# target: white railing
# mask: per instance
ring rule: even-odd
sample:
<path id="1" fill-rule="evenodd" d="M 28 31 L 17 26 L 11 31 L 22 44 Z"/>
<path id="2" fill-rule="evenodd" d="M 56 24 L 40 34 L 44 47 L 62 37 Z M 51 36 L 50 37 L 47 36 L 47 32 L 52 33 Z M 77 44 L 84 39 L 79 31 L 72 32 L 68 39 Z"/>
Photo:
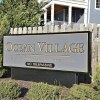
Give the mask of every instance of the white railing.
<path id="1" fill-rule="evenodd" d="M 63 21 L 59 21 L 55 20 L 53 24 L 51 21 L 47 22 L 47 25 L 61 25 L 68 24 L 68 22 Z"/>
<path id="2" fill-rule="evenodd" d="M 100 2 L 98 2 L 100 1 L 96 2 L 96 8 L 100 8 Z"/>

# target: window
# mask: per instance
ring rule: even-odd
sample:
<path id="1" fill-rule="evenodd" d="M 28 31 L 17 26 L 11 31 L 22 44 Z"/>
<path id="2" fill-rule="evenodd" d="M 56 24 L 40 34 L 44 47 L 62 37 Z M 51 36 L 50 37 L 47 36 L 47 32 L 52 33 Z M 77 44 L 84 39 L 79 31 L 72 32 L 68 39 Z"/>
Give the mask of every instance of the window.
<path id="1" fill-rule="evenodd" d="M 96 8 L 100 8 L 100 0 L 96 0 Z"/>

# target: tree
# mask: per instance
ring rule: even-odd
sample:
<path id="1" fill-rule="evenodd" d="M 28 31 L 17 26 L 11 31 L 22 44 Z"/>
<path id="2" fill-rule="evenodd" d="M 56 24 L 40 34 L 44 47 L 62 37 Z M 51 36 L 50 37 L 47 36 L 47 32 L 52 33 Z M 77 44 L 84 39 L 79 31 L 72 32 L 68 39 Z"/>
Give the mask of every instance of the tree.
<path id="1" fill-rule="evenodd" d="M 0 77 L 1 77 L 5 74 L 7 70 L 4 68 L 2 68 L 2 64 L 3 52 L 3 37 L 4 33 L 6 33 L 9 28 L 9 22 L 8 22 L 6 14 L 4 16 L 0 17 Z"/>
<path id="2" fill-rule="evenodd" d="M 7 33 L 11 26 L 12 27 L 22 27 L 26 26 L 24 27 L 33 26 L 38 26 L 41 21 L 40 19 L 42 14 L 43 14 L 43 10 L 41 10 L 44 4 L 42 3 L 40 4 L 36 1 L 38 0 L 2 0 L 2 2 L 0 2 L 0 65 L 2 68 L 2 47 L 3 49 L 2 43 L 3 45 L 2 40 L 2 36 L 6 33 Z M 2 73 L 6 72 L 5 71 L 5 69 L 0 68 L 0 71 L 1 75 L 3 75 Z"/>
<path id="3" fill-rule="evenodd" d="M 43 15 L 43 10 L 41 10 L 44 4 L 42 3 L 40 3 L 39 5 L 38 0 L 3 0 L 0 5 L 0 16 L 4 16 L 6 15 L 8 19 L 8 20 L 10 23 L 10 27 L 22 27 L 27 26 L 25 27 L 32 26 L 38 26 L 40 21 L 42 20 L 40 20 L 42 13 Z"/>
<path id="4" fill-rule="evenodd" d="M 7 30 L 9 30 L 10 23 L 9 22 L 6 14 L 0 18 L 0 33 L 1 37 L 5 32 L 6 34 Z"/>

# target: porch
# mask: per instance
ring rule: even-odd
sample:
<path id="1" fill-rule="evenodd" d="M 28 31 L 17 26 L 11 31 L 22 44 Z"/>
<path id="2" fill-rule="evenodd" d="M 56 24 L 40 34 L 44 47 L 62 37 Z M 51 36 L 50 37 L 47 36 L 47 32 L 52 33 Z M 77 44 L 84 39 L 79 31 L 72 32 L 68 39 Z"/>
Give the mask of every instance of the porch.
<path id="1" fill-rule="evenodd" d="M 68 24 L 75 23 L 85 23 L 83 24 L 87 23 L 87 9 L 83 8 L 76 7 L 72 6 L 68 6 L 55 4 L 51 4 L 49 7 L 45 8 L 45 12 L 43 16 L 44 21 L 44 25 L 52 25 L 50 24 L 55 25 L 60 25 L 68 23 Z"/>

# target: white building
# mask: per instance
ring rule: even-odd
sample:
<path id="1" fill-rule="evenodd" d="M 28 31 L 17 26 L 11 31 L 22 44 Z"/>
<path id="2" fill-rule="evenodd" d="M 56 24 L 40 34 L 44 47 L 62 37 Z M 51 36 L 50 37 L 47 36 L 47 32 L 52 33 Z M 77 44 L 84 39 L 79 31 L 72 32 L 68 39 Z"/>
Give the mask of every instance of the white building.
<path id="1" fill-rule="evenodd" d="M 38 0 L 39 2 L 44 1 L 42 2 L 47 2 L 47 3 L 44 7 L 45 12 L 43 17 L 44 21 L 44 24 L 56 24 L 58 25 L 67 23 L 71 24 L 69 23 L 85 23 L 83 24 L 90 23 L 95 23 L 100 24 L 100 0 Z"/>
<path id="2" fill-rule="evenodd" d="M 70 23 L 68 24 L 73 23 L 87 23 L 88 21 L 88 0 L 39 0 L 39 2 L 43 1 L 48 3 L 44 6 L 45 13 L 44 14 L 44 24 L 59 24 Z"/>

